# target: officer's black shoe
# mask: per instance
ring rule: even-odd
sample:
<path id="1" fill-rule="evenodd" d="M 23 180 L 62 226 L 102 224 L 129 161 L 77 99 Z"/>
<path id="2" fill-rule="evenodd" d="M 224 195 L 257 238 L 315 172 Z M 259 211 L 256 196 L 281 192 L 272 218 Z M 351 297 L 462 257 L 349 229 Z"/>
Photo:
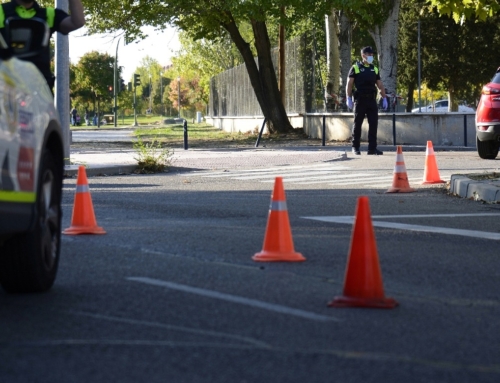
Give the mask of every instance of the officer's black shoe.
<path id="1" fill-rule="evenodd" d="M 369 150 L 367 151 L 367 155 L 383 155 L 383 152 L 377 149 L 373 149 L 375 150 Z"/>
<path id="2" fill-rule="evenodd" d="M 352 153 L 356 155 L 361 155 L 361 153 L 359 149 L 359 148 L 352 147 Z"/>

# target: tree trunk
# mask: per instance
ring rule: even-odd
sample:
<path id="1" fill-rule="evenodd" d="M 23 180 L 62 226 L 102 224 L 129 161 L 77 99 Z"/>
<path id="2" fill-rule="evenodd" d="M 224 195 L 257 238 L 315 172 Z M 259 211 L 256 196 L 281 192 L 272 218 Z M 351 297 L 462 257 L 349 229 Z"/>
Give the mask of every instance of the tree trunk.
<path id="1" fill-rule="evenodd" d="M 242 56 L 253 88 L 257 99 L 265 118 L 269 122 L 268 126 L 271 133 L 282 132 L 287 132 L 293 129 L 285 110 L 278 87 L 278 83 L 276 73 L 271 58 L 271 48 L 267 28 L 264 22 L 256 21 L 252 21 L 252 26 L 258 57 L 258 66 L 257 66 L 249 45 L 242 37 L 234 20 L 223 25 L 223 26 L 229 33 L 232 39 Z"/>
<path id="2" fill-rule="evenodd" d="M 413 95 L 416 87 L 414 82 L 411 82 L 408 87 L 407 100 L 406 109 L 405 111 L 409 113 L 410 113 L 413 107 L 414 101 L 414 97 Z"/>
<path id="3" fill-rule="evenodd" d="M 371 36 L 375 42 L 378 54 L 378 59 L 381 79 L 388 93 L 392 92 L 396 93 L 397 89 L 397 56 L 398 34 L 398 22 L 401 0 L 387 0 L 391 2 L 391 8 L 385 21 L 382 25 L 375 26 L 374 28 L 369 30 Z"/>
<path id="4" fill-rule="evenodd" d="M 327 58 L 327 73 L 326 92 L 325 96 L 327 103 L 327 111 L 331 111 L 335 110 L 339 100 L 340 78 L 340 62 L 338 21 L 336 10 L 333 8 L 330 15 L 325 15 L 326 40 Z"/>
<path id="5" fill-rule="evenodd" d="M 339 92 L 340 100 L 343 100 L 341 107 L 345 104 L 346 97 L 345 90 L 345 86 L 347 83 L 347 79 L 350 69 L 352 65 L 351 52 L 352 30 L 352 24 L 347 15 L 345 11 L 339 11 L 339 33 L 340 67 L 340 88 Z"/>
<path id="6" fill-rule="evenodd" d="M 459 108 L 458 107 L 458 101 L 456 97 L 456 93 L 453 86 L 450 85 L 448 88 L 448 112 L 457 112 Z"/>

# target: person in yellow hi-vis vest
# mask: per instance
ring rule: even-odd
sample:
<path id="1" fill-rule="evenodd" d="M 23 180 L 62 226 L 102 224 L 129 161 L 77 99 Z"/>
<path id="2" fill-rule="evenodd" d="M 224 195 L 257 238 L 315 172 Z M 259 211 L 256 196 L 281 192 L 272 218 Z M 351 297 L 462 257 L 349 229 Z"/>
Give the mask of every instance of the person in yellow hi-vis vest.
<path id="1" fill-rule="evenodd" d="M 27 19 L 36 17 L 46 21 L 50 29 L 51 36 L 55 32 L 59 32 L 63 34 L 67 34 L 82 27 L 85 23 L 83 8 L 81 0 L 69 0 L 69 14 L 60 9 L 51 7 L 43 8 L 35 1 L 31 0 L 11 0 L 10 2 L 2 3 L 0 7 L 0 32 L 3 34 L 5 30 L 5 21 L 10 18 L 17 17 Z M 48 84 L 51 89 L 53 88 L 55 79 L 50 69 L 50 48 L 48 45 L 42 54 L 25 59 L 34 63 L 46 79 Z"/>
<path id="2" fill-rule="evenodd" d="M 371 47 L 368 46 L 361 49 L 362 62 L 358 62 L 353 65 L 348 75 L 346 88 L 347 102 L 347 106 L 354 111 L 354 121 L 352 131 L 352 152 L 356 155 L 361 155 L 360 146 L 361 126 L 366 115 L 369 127 L 368 134 L 368 155 L 381 155 L 384 153 L 377 149 L 378 109 L 376 98 L 378 93 L 377 88 L 380 91 L 383 103 L 383 109 L 387 109 L 387 102 L 384 85 L 382 83 L 377 66 L 373 66 L 374 53 Z"/>

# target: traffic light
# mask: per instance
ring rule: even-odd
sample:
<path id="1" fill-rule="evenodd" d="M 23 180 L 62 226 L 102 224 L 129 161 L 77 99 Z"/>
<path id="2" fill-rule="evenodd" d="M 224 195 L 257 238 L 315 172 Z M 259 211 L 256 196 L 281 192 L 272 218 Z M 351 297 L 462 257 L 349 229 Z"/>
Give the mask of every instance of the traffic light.
<path id="1" fill-rule="evenodd" d="M 140 75 L 138 74 L 134 74 L 134 86 L 136 87 L 140 85 L 141 85 Z"/>
<path id="2" fill-rule="evenodd" d="M 128 82 L 127 87 L 128 91 L 132 91 L 132 82 Z"/>
<path id="3" fill-rule="evenodd" d="M 113 86 L 109 85 L 108 86 L 108 91 L 110 96 L 113 96 Z"/>
<path id="4" fill-rule="evenodd" d="M 120 82 L 119 87 L 120 92 L 126 91 L 127 89 L 123 79 L 120 78 Z"/>

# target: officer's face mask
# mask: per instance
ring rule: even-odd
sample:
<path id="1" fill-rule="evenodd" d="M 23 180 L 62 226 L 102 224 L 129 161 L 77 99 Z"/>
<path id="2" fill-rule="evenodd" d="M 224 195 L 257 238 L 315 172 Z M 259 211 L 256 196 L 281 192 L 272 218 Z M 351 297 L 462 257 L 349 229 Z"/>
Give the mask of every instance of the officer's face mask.
<path id="1" fill-rule="evenodd" d="M 366 61 L 370 64 L 374 63 L 373 62 L 374 57 L 372 56 L 366 56 Z"/>

